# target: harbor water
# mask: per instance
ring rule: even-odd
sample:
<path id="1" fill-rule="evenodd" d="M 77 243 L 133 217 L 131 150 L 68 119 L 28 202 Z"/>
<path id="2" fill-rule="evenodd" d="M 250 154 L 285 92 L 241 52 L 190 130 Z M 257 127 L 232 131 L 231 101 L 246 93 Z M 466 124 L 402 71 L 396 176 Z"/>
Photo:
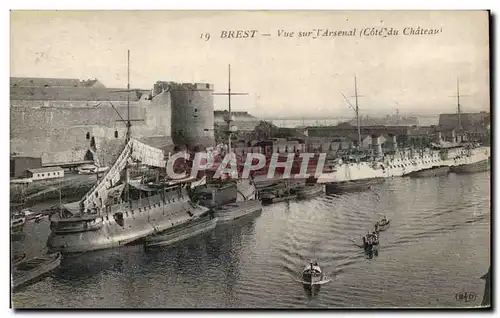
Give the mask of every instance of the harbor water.
<path id="1" fill-rule="evenodd" d="M 416 179 L 404 178 L 390 179 L 368 191 L 333 196 L 323 195 L 309 200 L 286 202 L 264 207 L 261 213 L 217 228 L 210 233 L 172 246 L 145 250 L 141 245 L 93 252 L 67 257 L 50 277 L 13 295 L 14 307 L 29 307 L 118 308 L 122 307 L 159 308 L 318 308 L 363 307 L 470 307 L 480 305 L 484 289 L 484 281 L 480 279 L 488 270 L 490 263 L 490 172 Z M 38 223 L 28 222 L 25 227 L 26 235 L 12 241 L 14 251 L 24 251 L 30 256 L 42 252 L 49 232 L 49 221 Z M 380 254 L 370 259 L 351 240 L 359 240 L 383 214 L 392 220 L 390 228 L 380 234 Z M 301 271 L 311 258 L 315 258 L 331 281 L 312 294 L 304 290 L 300 282 Z M 466 302 L 456 295 L 467 293 L 477 296 Z"/>

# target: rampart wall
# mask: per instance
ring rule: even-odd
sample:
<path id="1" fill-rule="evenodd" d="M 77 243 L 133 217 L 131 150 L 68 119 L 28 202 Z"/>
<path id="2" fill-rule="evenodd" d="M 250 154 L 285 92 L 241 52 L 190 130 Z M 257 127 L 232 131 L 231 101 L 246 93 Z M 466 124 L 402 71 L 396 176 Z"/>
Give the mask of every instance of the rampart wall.
<path id="1" fill-rule="evenodd" d="M 120 144 L 124 140 L 125 130 L 125 123 L 118 121 L 120 117 L 107 101 L 50 101 L 28 100 L 11 100 L 10 116 L 11 122 L 11 151 L 26 156 L 41 157 L 43 163 L 80 161 L 90 147 L 91 138 L 93 137 L 98 151 L 100 161 L 105 163 L 113 159 Z M 163 136 L 170 141 L 171 124 L 170 98 L 168 93 L 156 95 L 152 101 L 142 100 L 130 102 L 130 119 L 143 119 L 143 122 L 132 122 L 132 131 L 135 138 Z M 127 119 L 127 101 L 111 101 L 123 118 Z M 118 138 L 115 138 L 115 130 L 118 130 Z"/>

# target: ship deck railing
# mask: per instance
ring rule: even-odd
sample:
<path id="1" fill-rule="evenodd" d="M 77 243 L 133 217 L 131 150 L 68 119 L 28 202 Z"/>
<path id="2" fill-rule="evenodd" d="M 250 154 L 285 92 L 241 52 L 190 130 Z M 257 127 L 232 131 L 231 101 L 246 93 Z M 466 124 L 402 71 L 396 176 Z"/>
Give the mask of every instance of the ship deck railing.
<path id="1" fill-rule="evenodd" d="M 181 192 L 177 192 L 171 191 L 164 194 L 156 194 L 152 196 L 148 196 L 128 202 L 124 202 L 112 205 L 109 205 L 103 208 L 97 209 L 89 209 L 95 213 L 90 212 L 75 214 L 68 217 L 62 217 L 58 214 L 54 214 L 51 219 L 52 221 L 59 222 L 67 222 L 88 221 L 111 214 L 118 212 L 126 212 L 150 208 L 163 203 L 163 196 L 166 203 L 174 202 L 181 197 Z M 174 190 L 179 187 L 173 186 Z M 68 210 L 68 212 L 72 212 Z"/>

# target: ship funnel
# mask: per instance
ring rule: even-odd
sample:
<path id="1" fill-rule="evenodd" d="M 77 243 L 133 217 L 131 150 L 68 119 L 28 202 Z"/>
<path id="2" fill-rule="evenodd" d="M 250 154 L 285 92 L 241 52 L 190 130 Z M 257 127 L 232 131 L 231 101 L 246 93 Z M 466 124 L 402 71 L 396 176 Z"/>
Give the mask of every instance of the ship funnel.
<path id="1" fill-rule="evenodd" d="M 437 141 L 439 144 L 442 140 L 442 133 L 441 132 L 437 132 Z"/>
<path id="2" fill-rule="evenodd" d="M 453 143 L 457 142 L 457 140 L 455 130 L 452 130 L 451 133 L 451 142 Z"/>
<path id="3" fill-rule="evenodd" d="M 390 146 L 389 146 L 391 150 L 396 151 L 398 146 L 397 143 L 397 136 L 391 133 L 387 135 L 389 136 L 388 141 Z"/>
<path id="4" fill-rule="evenodd" d="M 382 154 L 382 150 L 380 142 L 380 137 L 376 135 L 372 135 L 371 137 L 372 139 L 372 146 L 373 154 L 376 156 L 378 156 Z"/>

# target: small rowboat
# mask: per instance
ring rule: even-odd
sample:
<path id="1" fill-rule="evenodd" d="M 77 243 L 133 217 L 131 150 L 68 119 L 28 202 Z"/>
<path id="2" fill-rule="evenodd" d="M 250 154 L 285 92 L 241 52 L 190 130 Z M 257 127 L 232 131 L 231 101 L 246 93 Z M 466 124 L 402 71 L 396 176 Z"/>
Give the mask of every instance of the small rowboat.
<path id="1" fill-rule="evenodd" d="M 379 232 L 387 230 L 390 226 L 390 220 L 386 220 L 381 220 L 375 223 L 374 227 L 376 232 Z"/>
<path id="2" fill-rule="evenodd" d="M 12 284 L 13 290 L 17 290 L 22 287 L 29 285 L 34 282 L 44 277 L 60 265 L 61 259 L 61 253 L 53 253 L 42 256 L 37 257 L 23 261 L 18 262 L 17 264 L 13 264 L 12 273 Z"/>
<path id="3" fill-rule="evenodd" d="M 317 262 L 312 262 L 304 268 L 302 277 L 303 283 L 304 285 L 308 285 L 313 286 L 311 285 L 319 284 L 323 279 L 323 273 Z"/>

